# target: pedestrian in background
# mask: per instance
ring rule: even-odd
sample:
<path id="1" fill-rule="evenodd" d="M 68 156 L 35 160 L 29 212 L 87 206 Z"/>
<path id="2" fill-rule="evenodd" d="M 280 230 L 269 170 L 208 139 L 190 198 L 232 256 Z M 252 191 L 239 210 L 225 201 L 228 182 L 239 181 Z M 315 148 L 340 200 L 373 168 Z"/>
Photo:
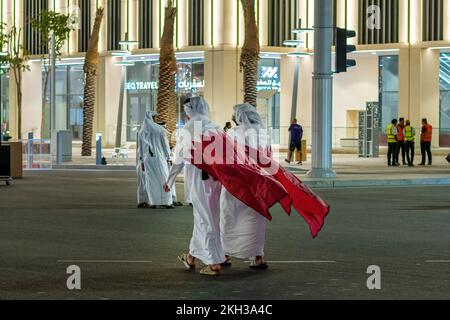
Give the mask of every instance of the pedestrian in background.
<path id="1" fill-rule="evenodd" d="M 302 126 L 298 124 L 298 120 L 294 118 L 289 129 L 290 137 L 288 156 L 285 160 L 288 164 L 290 164 L 292 160 L 292 156 L 297 149 L 297 152 L 302 152 L 302 146 L 303 130 Z M 303 165 L 300 157 L 299 165 Z"/>
<path id="2" fill-rule="evenodd" d="M 415 128 L 411 126 L 410 120 L 406 120 L 406 125 L 404 129 L 405 139 L 406 154 L 407 158 L 408 166 L 413 167 L 414 165 L 415 145 L 415 137 L 416 133 Z"/>
<path id="3" fill-rule="evenodd" d="M 400 152 L 401 150 L 402 156 L 402 163 L 403 165 L 407 165 L 406 160 L 406 154 L 405 133 L 405 120 L 404 118 L 400 118 L 397 127 L 397 145 L 396 162 L 399 163 L 399 158 Z"/>
<path id="4" fill-rule="evenodd" d="M 224 129 L 225 132 L 227 133 L 232 127 L 232 126 L 231 122 L 226 122 Z"/>
<path id="5" fill-rule="evenodd" d="M 397 119 L 393 119 L 391 123 L 387 127 L 386 134 L 387 132 L 388 150 L 387 156 L 388 160 L 388 166 L 398 166 L 397 157 L 396 158 L 397 152 L 397 123 L 398 123 Z"/>
<path id="6" fill-rule="evenodd" d="M 421 147 L 422 161 L 420 164 L 421 166 L 425 166 L 426 156 L 428 156 L 428 165 L 432 166 L 432 155 L 431 148 L 432 136 L 432 132 L 433 128 L 432 127 L 428 122 L 426 118 L 422 119 L 421 141 Z"/>

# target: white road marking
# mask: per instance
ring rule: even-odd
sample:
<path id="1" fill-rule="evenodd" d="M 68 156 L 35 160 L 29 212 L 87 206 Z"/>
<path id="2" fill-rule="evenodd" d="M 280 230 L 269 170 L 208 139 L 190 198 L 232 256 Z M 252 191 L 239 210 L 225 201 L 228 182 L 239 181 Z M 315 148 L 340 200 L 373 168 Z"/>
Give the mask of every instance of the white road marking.
<path id="1" fill-rule="evenodd" d="M 316 260 L 318 261 L 266 261 L 267 263 L 278 264 L 323 264 L 338 263 L 335 261 L 322 261 Z M 251 263 L 251 261 L 246 261 L 243 263 Z"/>
<path id="2" fill-rule="evenodd" d="M 450 263 L 450 260 L 426 260 L 426 263 Z"/>
<path id="3" fill-rule="evenodd" d="M 151 263 L 154 261 L 142 261 L 122 260 L 59 260 L 56 262 L 61 263 L 105 263 L 124 264 L 128 263 L 135 264 L 142 264 Z"/>

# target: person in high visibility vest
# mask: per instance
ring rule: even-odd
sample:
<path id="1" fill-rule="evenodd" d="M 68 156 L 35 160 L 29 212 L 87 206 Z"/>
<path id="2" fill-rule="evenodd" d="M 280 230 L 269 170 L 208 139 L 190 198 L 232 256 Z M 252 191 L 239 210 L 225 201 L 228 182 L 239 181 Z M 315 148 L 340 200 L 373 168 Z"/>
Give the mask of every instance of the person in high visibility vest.
<path id="1" fill-rule="evenodd" d="M 399 165 L 396 158 L 397 152 L 397 123 L 398 123 L 397 119 L 393 119 L 391 123 L 387 127 L 386 131 L 388 144 L 388 152 L 387 156 L 388 160 L 388 166 L 397 166 Z"/>
<path id="2" fill-rule="evenodd" d="M 425 166 L 426 156 L 428 156 L 428 165 L 432 166 L 432 154 L 431 150 L 432 134 L 433 129 L 431 125 L 428 122 L 426 118 L 422 119 L 421 141 L 421 145 L 422 161 L 420 164 L 421 166 Z"/>
<path id="3" fill-rule="evenodd" d="M 405 134 L 405 120 L 404 118 L 400 118 L 397 127 L 397 150 L 396 157 L 397 163 L 399 162 L 399 158 L 400 150 L 402 153 L 402 163 L 403 165 L 407 165 L 406 160 L 406 155 Z"/>
<path id="4" fill-rule="evenodd" d="M 408 166 L 413 167 L 414 165 L 415 145 L 415 138 L 416 132 L 415 128 L 411 126 L 410 120 L 406 120 L 406 125 L 404 129 L 405 139 L 406 155 L 408 163 Z"/>

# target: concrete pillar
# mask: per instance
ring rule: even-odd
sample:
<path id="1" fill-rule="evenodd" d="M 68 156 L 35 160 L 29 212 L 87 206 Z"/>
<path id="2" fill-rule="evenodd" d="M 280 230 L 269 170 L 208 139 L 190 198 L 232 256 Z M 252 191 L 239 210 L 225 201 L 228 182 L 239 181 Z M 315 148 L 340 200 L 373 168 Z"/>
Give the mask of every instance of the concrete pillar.
<path id="1" fill-rule="evenodd" d="M 448 1 L 444 1 L 444 16 L 443 14 L 444 19 L 443 24 L 444 22 L 444 40 L 449 41 L 450 41 L 450 2 Z"/>
<path id="2" fill-rule="evenodd" d="M 231 120 L 234 104 L 242 103 L 243 99 L 242 86 L 243 86 L 242 75 L 239 71 L 239 51 L 235 50 L 225 50 L 223 51 L 211 51 L 205 52 L 205 98 L 211 106 L 212 119 L 220 124 Z"/>
<path id="3" fill-rule="evenodd" d="M 18 129 L 17 114 L 17 99 L 16 82 L 15 82 L 13 73 L 11 70 L 10 74 L 9 83 L 9 120 L 10 118 L 9 125 L 9 129 L 10 133 L 13 138 L 17 138 L 18 136 L 17 127 Z"/>
<path id="4" fill-rule="evenodd" d="M 426 49 L 413 47 L 409 49 L 401 49 L 399 55 L 399 117 L 409 118 L 415 127 L 421 127 L 421 118 L 427 118 L 430 124 L 437 129 L 439 126 L 439 105 L 440 89 L 439 80 L 440 54 L 439 50 Z M 433 140 L 433 146 L 437 147 L 440 142 L 436 133 Z"/>
<path id="5" fill-rule="evenodd" d="M 331 64 L 332 58 L 333 30 L 332 7 L 331 1 L 325 0 L 315 0 L 315 23 L 314 42 L 315 50 L 313 80 L 313 120 L 312 124 L 313 128 L 312 145 L 312 169 L 307 175 L 314 178 L 331 178 L 337 176 L 332 169 L 332 87 L 333 85 Z"/>
<path id="6" fill-rule="evenodd" d="M 30 71 L 24 72 L 22 80 L 22 138 L 27 136 L 27 132 L 34 132 L 35 137 L 41 137 L 42 109 L 42 81 L 41 62 L 39 61 L 29 63 L 30 67 Z"/>
<path id="7" fill-rule="evenodd" d="M 102 132 L 102 142 L 103 146 L 106 146 L 107 140 L 106 133 L 106 116 L 105 97 L 110 91 L 106 92 L 105 80 L 106 75 L 105 68 L 105 58 L 104 56 L 99 59 L 96 91 L 96 100 L 94 108 L 95 108 L 93 133 L 94 137 L 97 132 Z M 92 143 L 95 143 L 95 138 Z"/>

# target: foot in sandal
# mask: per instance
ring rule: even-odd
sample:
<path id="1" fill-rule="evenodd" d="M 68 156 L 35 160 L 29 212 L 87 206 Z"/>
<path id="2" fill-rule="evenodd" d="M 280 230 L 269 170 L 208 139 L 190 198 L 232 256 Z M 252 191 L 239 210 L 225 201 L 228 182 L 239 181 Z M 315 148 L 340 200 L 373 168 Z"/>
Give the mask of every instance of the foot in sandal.
<path id="1" fill-rule="evenodd" d="M 219 264 L 223 267 L 231 267 L 232 265 L 232 261 L 230 256 L 226 255 L 225 258 L 226 259 L 223 263 Z"/>
<path id="2" fill-rule="evenodd" d="M 250 268 L 254 270 L 266 270 L 268 269 L 268 265 L 266 261 L 265 261 L 263 257 L 259 256 L 258 256 L 253 260 L 251 261 Z"/>
<path id="3" fill-rule="evenodd" d="M 189 254 L 184 253 L 179 256 L 178 255 L 178 260 L 189 270 L 194 270 L 196 266 L 195 265 L 195 258 Z"/>
<path id="4" fill-rule="evenodd" d="M 216 276 L 220 275 L 220 265 L 216 265 L 218 264 L 214 265 L 209 265 L 203 268 L 200 272 L 200 274 L 205 275 L 212 276 Z"/>

